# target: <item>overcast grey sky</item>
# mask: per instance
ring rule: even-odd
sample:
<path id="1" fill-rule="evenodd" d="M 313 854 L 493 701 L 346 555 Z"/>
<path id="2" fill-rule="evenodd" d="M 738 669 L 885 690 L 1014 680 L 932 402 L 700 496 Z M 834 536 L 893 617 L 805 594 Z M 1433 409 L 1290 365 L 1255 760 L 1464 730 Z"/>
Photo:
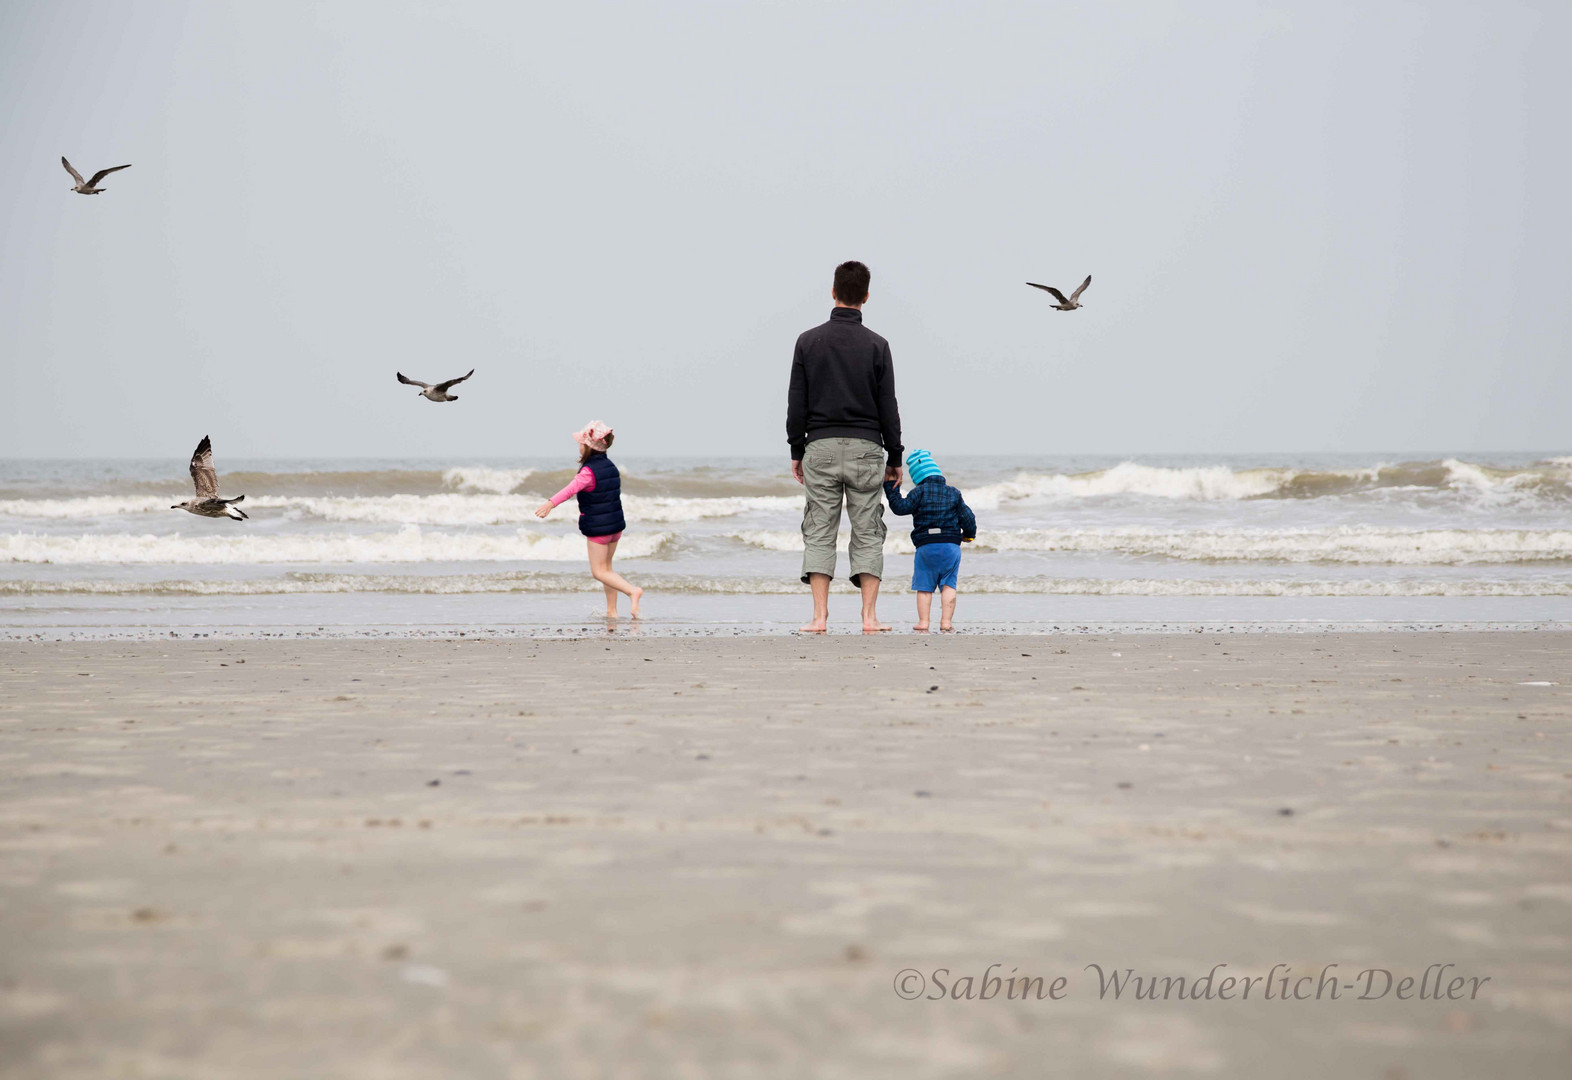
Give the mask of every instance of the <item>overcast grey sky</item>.
<path id="1" fill-rule="evenodd" d="M 1563 449 L 1572 445 L 1572 152 L 1565 127 L 1572 94 L 1572 5 L 1565 3 L 667 3 L 272 3 L 10 0 L 0 5 L 0 281 L 1 455 L 183 456 L 207 432 L 227 456 L 566 454 L 566 433 L 593 416 L 612 422 L 627 453 L 781 453 L 786 379 L 795 334 L 827 317 L 833 264 L 858 257 L 874 269 L 866 322 L 891 340 L 909 442 L 943 452 Z M 431 381 L 478 368 L 454 405 L 431 405 L 394 381 L 395 368 Z M 99 197 L 72 195 L 60 154 L 84 171 L 131 161 Z M 1069 286 L 1094 273 L 1084 311 L 1058 313 L 1025 279 Z"/>

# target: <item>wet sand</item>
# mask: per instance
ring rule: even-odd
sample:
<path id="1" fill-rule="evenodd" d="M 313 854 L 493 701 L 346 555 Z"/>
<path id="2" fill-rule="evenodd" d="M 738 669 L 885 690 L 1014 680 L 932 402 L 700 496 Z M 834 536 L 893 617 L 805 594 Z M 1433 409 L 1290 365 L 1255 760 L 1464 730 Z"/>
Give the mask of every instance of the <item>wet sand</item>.
<path id="1" fill-rule="evenodd" d="M 1510 632 L 895 638 L 75 642 L 0 644 L 0 1077 L 965 1077 L 988 1076 L 1565 1077 L 1572 1048 L 1572 633 Z M 1195 982 L 1219 964 L 1207 999 L 1114 1000 L 1088 966 Z M 1248 1001 L 1218 993 L 1226 977 L 1257 978 Z"/>

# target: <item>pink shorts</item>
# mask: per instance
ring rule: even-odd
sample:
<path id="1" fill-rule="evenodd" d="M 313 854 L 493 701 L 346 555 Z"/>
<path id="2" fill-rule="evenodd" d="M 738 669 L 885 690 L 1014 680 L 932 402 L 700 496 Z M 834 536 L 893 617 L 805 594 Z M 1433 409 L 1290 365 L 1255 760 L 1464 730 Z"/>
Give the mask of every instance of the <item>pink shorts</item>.
<path id="1" fill-rule="evenodd" d="M 603 545 L 609 545 L 619 540 L 622 534 L 622 530 L 616 533 L 603 536 L 598 536 L 586 537 L 590 542 Z"/>

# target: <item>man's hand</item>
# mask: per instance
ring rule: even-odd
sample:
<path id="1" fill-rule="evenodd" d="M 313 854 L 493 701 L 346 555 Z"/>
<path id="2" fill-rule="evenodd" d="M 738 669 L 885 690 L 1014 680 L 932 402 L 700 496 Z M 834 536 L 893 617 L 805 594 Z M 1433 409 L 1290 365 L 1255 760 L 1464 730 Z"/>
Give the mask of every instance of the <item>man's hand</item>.
<path id="1" fill-rule="evenodd" d="M 887 464 L 884 477 L 885 482 L 890 482 L 899 483 L 901 478 L 901 467 Z"/>
<path id="2" fill-rule="evenodd" d="M 805 482 L 801 459 L 794 459 L 791 464 L 791 474 L 796 481 L 800 484 L 804 484 Z"/>

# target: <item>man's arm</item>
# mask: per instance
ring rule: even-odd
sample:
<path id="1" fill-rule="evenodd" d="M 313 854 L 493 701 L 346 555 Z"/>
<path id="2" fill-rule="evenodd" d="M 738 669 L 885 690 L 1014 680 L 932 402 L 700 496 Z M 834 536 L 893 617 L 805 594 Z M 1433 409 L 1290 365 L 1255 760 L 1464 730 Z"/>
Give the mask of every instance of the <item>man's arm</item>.
<path id="1" fill-rule="evenodd" d="M 808 390 L 806 373 L 799 341 L 794 351 L 788 391 L 786 430 L 793 463 L 802 461 L 805 449 L 808 408 Z"/>
<path id="2" fill-rule="evenodd" d="M 900 417 L 896 395 L 893 359 L 886 344 L 879 372 L 879 387 L 878 410 L 883 443 L 887 453 L 887 469 L 899 470 L 903 451 Z"/>

